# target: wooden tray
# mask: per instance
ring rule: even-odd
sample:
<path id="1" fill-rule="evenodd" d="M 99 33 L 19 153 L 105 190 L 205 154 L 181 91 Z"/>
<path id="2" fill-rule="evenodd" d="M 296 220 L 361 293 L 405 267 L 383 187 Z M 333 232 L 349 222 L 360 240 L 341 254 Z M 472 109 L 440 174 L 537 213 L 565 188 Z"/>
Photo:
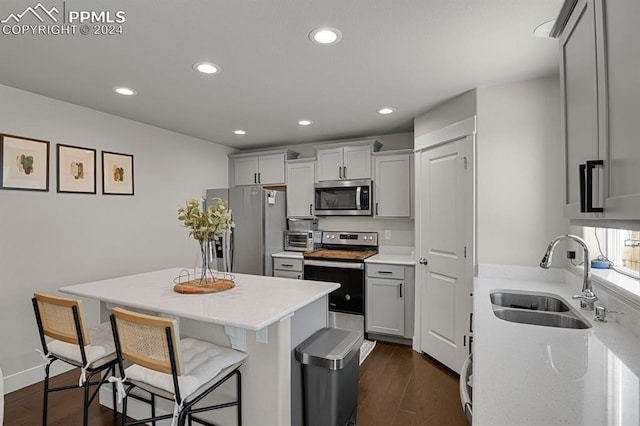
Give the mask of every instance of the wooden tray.
<path id="1" fill-rule="evenodd" d="M 200 279 L 183 282 L 175 285 L 173 289 L 175 292 L 183 294 L 198 294 L 213 293 L 228 290 L 236 286 L 235 285 L 234 281 L 229 279 L 216 278 L 214 283 L 210 278 L 207 278 L 207 285 L 198 285 Z"/>

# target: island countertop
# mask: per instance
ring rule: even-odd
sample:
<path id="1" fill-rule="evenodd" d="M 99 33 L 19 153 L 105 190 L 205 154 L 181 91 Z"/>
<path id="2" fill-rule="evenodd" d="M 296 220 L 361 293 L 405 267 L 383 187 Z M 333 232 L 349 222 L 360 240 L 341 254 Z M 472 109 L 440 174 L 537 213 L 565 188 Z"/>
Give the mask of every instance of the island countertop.
<path id="1" fill-rule="evenodd" d="M 234 274 L 235 287 L 229 290 L 216 293 L 202 294 L 180 294 L 173 291 L 173 279 L 188 268 L 172 268 L 163 270 L 61 287 L 60 292 L 116 304 L 143 309 L 190 319 L 257 331 L 293 314 L 297 310 L 315 301 L 341 286 L 334 283 L 239 274 Z"/>

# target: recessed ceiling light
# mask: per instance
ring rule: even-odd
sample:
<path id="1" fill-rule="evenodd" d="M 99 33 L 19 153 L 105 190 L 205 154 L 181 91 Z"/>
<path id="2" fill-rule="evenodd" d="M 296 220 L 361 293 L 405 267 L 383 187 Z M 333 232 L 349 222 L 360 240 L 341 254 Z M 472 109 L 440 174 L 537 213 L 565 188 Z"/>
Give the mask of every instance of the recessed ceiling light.
<path id="1" fill-rule="evenodd" d="M 246 131 L 239 129 L 234 131 L 234 134 L 239 135 L 245 135 L 246 133 Z"/>
<path id="2" fill-rule="evenodd" d="M 310 120 L 305 120 L 307 119 L 298 121 L 298 124 L 301 126 L 308 126 L 312 124 L 312 121 Z"/>
<path id="3" fill-rule="evenodd" d="M 309 35 L 309 38 L 316 43 L 325 45 L 338 43 L 342 39 L 342 35 L 340 31 L 334 28 L 324 27 L 313 30 Z"/>
<path id="4" fill-rule="evenodd" d="M 379 109 L 377 112 L 382 115 L 387 115 L 392 113 L 395 112 L 395 109 L 391 107 L 386 107 Z"/>
<path id="5" fill-rule="evenodd" d="M 115 87 L 114 86 L 113 91 L 119 94 L 127 96 L 131 96 L 136 94 L 138 93 L 134 90 L 130 88 L 124 87 Z"/>
<path id="6" fill-rule="evenodd" d="M 549 36 L 551 31 L 555 24 L 555 20 L 550 20 L 539 25 L 535 28 L 534 33 L 535 37 L 548 38 Z"/>
<path id="7" fill-rule="evenodd" d="M 195 70 L 205 74 L 215 74 L 221 71 L 220 67 L 212 63 L 208 62 L 200 62 L 195 64 L 194 63 L 193 67 Z"/>

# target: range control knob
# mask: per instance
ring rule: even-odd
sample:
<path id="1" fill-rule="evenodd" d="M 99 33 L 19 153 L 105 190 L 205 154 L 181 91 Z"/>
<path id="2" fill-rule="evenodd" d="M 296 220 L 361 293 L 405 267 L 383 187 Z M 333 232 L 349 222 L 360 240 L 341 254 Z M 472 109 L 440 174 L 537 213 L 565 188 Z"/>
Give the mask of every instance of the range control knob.
<path id="1" fill-rule="evenodd" d="M 346 294 L 345 296 L 345 300 L 350 301 L 351 299 L 351 298 L 350 294 Z"/>

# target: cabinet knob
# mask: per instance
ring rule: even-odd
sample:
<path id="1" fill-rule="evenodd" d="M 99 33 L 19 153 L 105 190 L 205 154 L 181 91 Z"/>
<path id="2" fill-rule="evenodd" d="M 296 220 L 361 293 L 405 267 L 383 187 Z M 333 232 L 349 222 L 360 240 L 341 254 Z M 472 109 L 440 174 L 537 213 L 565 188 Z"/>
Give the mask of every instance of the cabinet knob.
<path id="1" fill-rule="evenodd" d="M 427 259 L 425 258 L 420 258 L 419 261 L 419 263 L 423 265 L 427 265 L 428 263 Z"/>

